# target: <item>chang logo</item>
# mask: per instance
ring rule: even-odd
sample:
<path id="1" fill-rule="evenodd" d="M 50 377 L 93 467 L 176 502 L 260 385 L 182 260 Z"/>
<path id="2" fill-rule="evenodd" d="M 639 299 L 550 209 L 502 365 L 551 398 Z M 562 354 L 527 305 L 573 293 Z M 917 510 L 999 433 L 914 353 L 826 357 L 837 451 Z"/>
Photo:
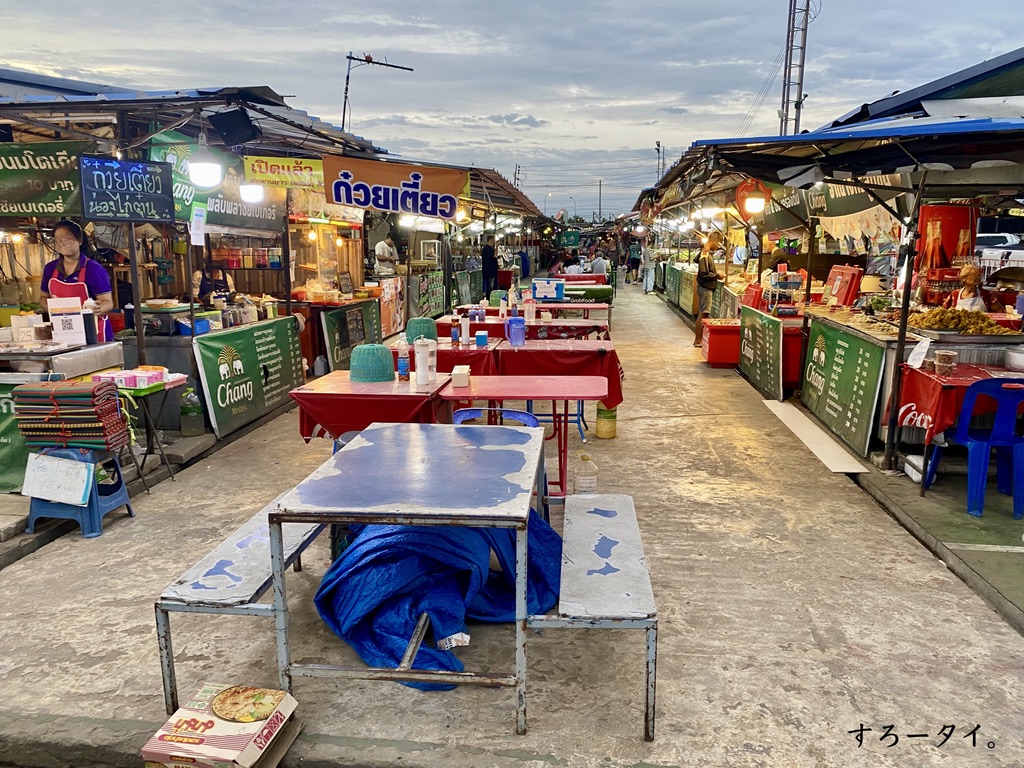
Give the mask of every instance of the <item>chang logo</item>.
<path id="1" fill-rule="evenodd" d="M 14 414 L 15 410 L 13 397 L 9 394 L 6 393 L 0 397 L 0 414 Z"/>
<path id="2" fill-rule="evenodd" d="M 244 366 L 240 355 L 237 350 L 230 346 L 224 346 L 217 358 L 219 372 L 221 383 L 217 388 L 217 402 L 223 409 L 232 406 L 239 406 L 232 411 L 239 412 L 246 410 L 245 402 L 251 400 L 253 395 L 253 381 L 245 376 Z"/>
<path id="3" fill-rule="evenodd" d="M 827 346 L 823 335 L 818 334 L 811 350 L 811 358 L 805 369 L 805 379 L 808 385 L 819 395 L 823 393 L 826 382 L 823 370 L 827 362 Z"/>

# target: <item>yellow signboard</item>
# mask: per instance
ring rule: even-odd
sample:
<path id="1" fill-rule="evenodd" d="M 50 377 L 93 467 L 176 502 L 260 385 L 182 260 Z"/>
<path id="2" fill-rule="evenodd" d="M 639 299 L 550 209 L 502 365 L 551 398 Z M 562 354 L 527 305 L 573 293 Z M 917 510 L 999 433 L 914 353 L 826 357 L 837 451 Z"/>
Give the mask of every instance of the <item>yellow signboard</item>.
<path id="1" fill-rule="evenodd" d="M 323 189 L 323 162 L 318 159 L 245 156 L 245 177 L 247 182 L 279 187 Z"/>
<path id="2" fill-rule="evenodd" d="M 459 197 L 468 193 L 469 173 L 463 170 L 333 156 L 325 156 L 324 161 L 326 199 L 331 203 L 381 211 L 408 214 L 451 220 L 456 218 Z"/>

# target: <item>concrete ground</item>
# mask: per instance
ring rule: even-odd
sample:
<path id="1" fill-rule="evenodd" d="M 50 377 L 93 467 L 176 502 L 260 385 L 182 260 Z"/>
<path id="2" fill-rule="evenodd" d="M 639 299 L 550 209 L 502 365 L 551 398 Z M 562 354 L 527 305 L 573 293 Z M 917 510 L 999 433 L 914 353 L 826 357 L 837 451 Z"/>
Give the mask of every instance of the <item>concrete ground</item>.
<path id="1" fill-rule="evenodd" d="M 529 640 L 529 734 L 515 736 L 512 692 L 471 688 L 428 694 L 390 683 L 298 679 L 294 688 L 306 728 L 284 763 L 288 766 L 871 766 L 1019 766 L 1024 762 L 1017 691 L 1024 687 L 1024 639 L 846 476 L 831 475 L 765 407 L 756 392 L 733 371 L 709 370 L 691 345 L 692 334 L 658 297 L 621 285 L 612 333 L 627 376 L 614 440 L 594 440 L 589 447 L 601 471 L 601 490 L 634 495 L 660 615 L 657 739 L 642 741 L 642 632 L 548 631 Z M 0 572 L 0 767 L 138 766 L 138 749 L 164 719 L 152 602 L 164 587 L 276 494 L 303 478 L 328 455 L 328 443 L 302 444 L 292 411 L 134 500 L 138 517 L 108 516 L 102 538 L 66 536 Z M 275 685 L 274 629 L 266 619 L 175 615 L 172 620 L 181 688 L 209 680 Z M 318 541 L 288 582 L 298 660 L 355 661 L 355 655 L 318 620 L 310 600 L 328 564 L 327 541 Z M 472 645 L 460 653 L 469 668 L 511 669 L 511 627 L 472 626 Z M 866 728 L 862 747 L 849 731 Z"/>

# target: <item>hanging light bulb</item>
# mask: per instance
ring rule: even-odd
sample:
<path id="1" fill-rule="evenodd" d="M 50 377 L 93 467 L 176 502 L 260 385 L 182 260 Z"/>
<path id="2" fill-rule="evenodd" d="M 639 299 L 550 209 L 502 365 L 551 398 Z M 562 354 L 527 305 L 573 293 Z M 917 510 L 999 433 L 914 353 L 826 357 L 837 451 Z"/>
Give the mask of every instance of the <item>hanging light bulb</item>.
<path id="1" fill-rule="evenodd" d="M 317 240 L 317 234 L 315 230 L 314 229 L 310 229 L 307 233 L 307 237 L 310 241 L 314 241 Z"/>
<path id="2" fill-rule="evenodd" d="M 190 179 L 195 186 L 208 188 L 216 186 L 221 183 L 223 176 L 223 168 L 211 151 L 207 147 L 205 131 L 200 134 L 198 148 L 188 157 L 188 171 Z"/>
<path id="3" fill-rule="evenodd" d="M 338 236 L 335 240 L 335 244 L 338 248 L 342 247 L 344 243 L 344 239 L 342 237 Z"/>
<path id="4" fill-rule="evenodd" d="M 258 203 L 262 201 L 264 197 L 264 188 L 261 184 L 246 183 L 239 186 L 239 193 L 241 200 L 247 203 Z"/>
<path id="5" fill-rule="evenodd" d="M 760 189 L 753 189 L 748 193 L 744 203 L 744 207 L 747 213 L 761 213 L 765 208 L 766 200 L 765 195 Z"/>

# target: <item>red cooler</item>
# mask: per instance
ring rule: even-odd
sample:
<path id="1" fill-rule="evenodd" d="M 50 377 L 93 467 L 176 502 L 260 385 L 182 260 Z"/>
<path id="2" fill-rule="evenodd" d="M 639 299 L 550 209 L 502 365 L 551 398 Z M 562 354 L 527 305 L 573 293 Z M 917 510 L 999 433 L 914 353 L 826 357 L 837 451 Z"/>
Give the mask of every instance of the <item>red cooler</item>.
<path id="1" fill-rule="evenodd" d="M 739 365 L 740 347 L 741 323 L 739 319 L 709 319 L 702 320 L 702 355 L 711 368 L 735 368 Z M 797 352 L 799 355 L 799 343 Z"/>

